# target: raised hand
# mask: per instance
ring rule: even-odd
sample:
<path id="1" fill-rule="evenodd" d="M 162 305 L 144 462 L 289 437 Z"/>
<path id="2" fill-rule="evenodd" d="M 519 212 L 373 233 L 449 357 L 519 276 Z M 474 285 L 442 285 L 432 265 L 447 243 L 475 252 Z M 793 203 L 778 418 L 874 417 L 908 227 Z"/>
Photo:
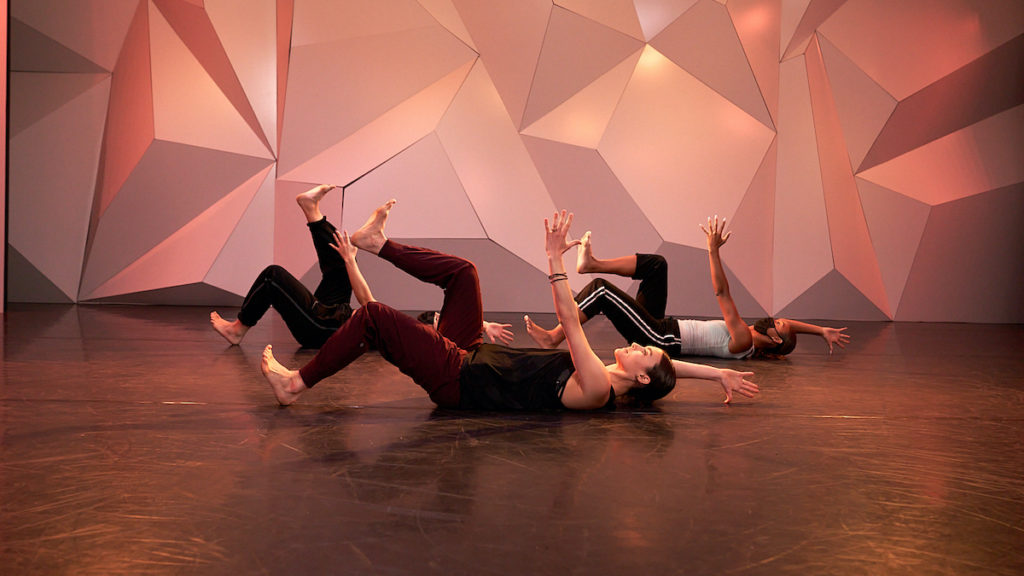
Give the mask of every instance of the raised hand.
<path id="1" fill-rule="evenodd" d="M 716 214 L 713 219 L 708 217 L 706 226 L 703 224 L 699 225 L 701 229 L 707 236 L 707 243 L 709 251 L 716 250 L 726 243 L 732 232 L 725 233 L 726 221 L 725 217 L 720 220 Z"/>
<path id="2" fill-rule="evenodd" d="M 356 246 L 352 244 L 351 239 L 347 231 L 341 232 L 334 230 L 335 244 L 329 244 L 329 246 L 339 253 L 345 262 L 351 262 L 356 256 L 358 250 Z"/>
<path id="3" fill-rule="evenodd" d="M 546 237 L 545 249 L 549 257 L 559 257 L 566 251 L 571 248 L 580 244 L 579 240 L 570 241 L 566 238 L 573 219 L 573 214 L 563 210 L 554 214 L 552 222 L 545 218 L 544 222 Z"/>

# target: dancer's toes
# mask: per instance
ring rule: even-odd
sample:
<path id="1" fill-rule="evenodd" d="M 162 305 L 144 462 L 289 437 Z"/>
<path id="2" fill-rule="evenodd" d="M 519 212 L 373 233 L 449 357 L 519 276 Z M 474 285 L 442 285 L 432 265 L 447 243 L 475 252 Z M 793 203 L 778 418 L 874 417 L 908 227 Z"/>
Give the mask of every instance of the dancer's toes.
<path id="1" fill-rule="evenodd" d="M 232 345 L 238 345 L 248 330 L 248 326 L 243 325 L 239 320 L 231 321 L 225 320 L 215 311 L 210 313 L 210 321 L 213 328 Z"/>
<path id="2" fill-rule="evenodd" d="M 306 217 L 308 223 L 316 222 L 325 218 L 319 207 L 321 201 L 326 194 L 336 186 L 323 184 L 313 188 L 296 196 L 296 201 Z"/>
<path id="3" fill-rule="evenodd" d="M 361 228 L 351 235 L 352 244 L 361 249 L 377 254 L 383 246 L 387 239 L 384 231 L 389 213 L 391 209 L 396 203 L 396 199 L 390 199 L 375 210 Z"/>
<path id="4" fill-rule="evenodd" d="M 534 323 L 530 317 L 526 314 L 524 321 L 527 332 L 539 347 L 550 349 L 556 347 L 557 345 L 551 332 L 544 329 Z"/>
<path id="5" fill-rule="evenodd" d="M 261 361 L 261 371 L 269 383 L 280 405 L 285 406 L 294 403 L 306 388 L 297 371 L 289 370 L 279 363 L 272 354 L 272 345 L 267 345 L 264 350 Z"/>
<path id="6" fill-rule="evenodd" d="M 318 204 L 327 193 L 336 186 L 332 185 L 322 184 L 311 189 L 296 196 L 296 201 L 300 206 L 313 205 Z"/>
<path id="7" fill-rule="evenodd" d="M 592 252 L 591 236 L 591 232 L 587 231 L 580 240 L 580 243 L 577 247 L 577 273 L 586 273 L 594 271 L 594 267 L 595 259 Z"/>

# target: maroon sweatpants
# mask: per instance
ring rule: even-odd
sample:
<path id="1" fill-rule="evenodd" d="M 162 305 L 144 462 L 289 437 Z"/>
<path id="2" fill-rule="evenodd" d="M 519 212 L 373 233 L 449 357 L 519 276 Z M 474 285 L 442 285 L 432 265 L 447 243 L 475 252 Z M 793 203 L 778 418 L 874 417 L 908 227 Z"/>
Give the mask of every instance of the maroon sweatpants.
<path id="1" fill-rule="evenodd" d="M 433 402 L 442 407 L 457 407 L 459 403 L 459 372 L 466 353 L 479 347 L 482 342 L 482 301 L 476 267 L 467 260 L 428 249 L 403 245 L 388 239 L 378 255 L 415 278 L 441 287 L 445 291 L 437 329 L 383 304 L 372 302 L 355 311 L 348 321 L 331 336 L 312 360 L 299 371 L 307 388 L 341 370 L 373 346 L 388 360 L 427 391 Z"/>

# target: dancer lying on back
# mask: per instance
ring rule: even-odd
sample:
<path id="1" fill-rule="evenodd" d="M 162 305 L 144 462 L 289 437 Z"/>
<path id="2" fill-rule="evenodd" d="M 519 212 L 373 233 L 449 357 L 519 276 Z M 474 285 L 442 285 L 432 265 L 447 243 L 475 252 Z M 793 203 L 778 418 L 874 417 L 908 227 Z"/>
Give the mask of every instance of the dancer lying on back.
<path id="1" fill-rule="evenodd" d="M 751 397 L 759 391 L 757 385 L 745 379 L 753 374 L 675 361 L 656 347 L 635 345 L 615 350 L 615 362 L 605 365 L 592 350 L 578 321 L 563 262 L 563 253 L 579 241 L 566 241 L 572 217 L 564 212 L 545 222 L 546 248 L 551 275 L 550 279 L 556 312 L 565 324 L 569 350 L 518 349 L 483 343 L 479 330 L 483 305 L 476 269 L 470 261 L 424 248 L 403 245 L 387 238 L 384 231 L 393 200 L 378 208 L 361 229 L 349 237 L 342 235 L 341 251 L 360 249 L 376 254 L 418 279 L 438 286 L 445 292 L 436 329 L 374 300 L 365 304 L 325 344 L 311 361 L 298 370 L 287 369 L 275 359 L 271 346 L 267 346 L 260 366 L 280 405 L 290 405 L 319 382 L 344 368 L 372 347 L 380 351 L 381 355 L 425 390 L 433 402 L 442 407 L 487 410 L 540 410 L 557 409 L 590 410 L 613 406 L 617 399 L 626 398 L 642 403 L 654 402 L 672 390 L 678 377 L 717 381 L 725 391 L 727 403 L 736 394 Z"/>
<path id="2" fill-rule="evenodd" d="M 665 316 L 668 285 L 666 259 L 657 254 L 638 254 L 609 259 L 594 258 L 589 231 L 584 235 L 578 248 L 577 271 L 581 273 L 609 273 L 641 280 L 635 299 L 603 278 L 596 279 L 583 288 L 575 298 L 579 308 L 579 319 L 583 323 L 597 314 L 605 314 L 620 334 L 628 340 L 661 347 L 674 358 L 690 356 L 705 356 L 725 358 L 774 357 L 787 355 L 795 348 L 798 334 L 815 334 L 825 340 L 830 355 L 836 345 L 842 348 L 849 340 L 844 328 L 830 328 L 784 318 L 764 318 L 748 326 L 740 316 L 731 295 L 719 252 L 732 232 L 723 234 L 726 220 L 719 221 L 717 217 L 700 226 L 707 236 L 712 282 L 716 297 L 723 316 L 722 320 L 704 320 L 678 319 Z M 526 316 L 525 320 L 527 331 L 537 344 L 546 348 L 556 348 L 565 338 L 562 324 L 546 331 Z"/>

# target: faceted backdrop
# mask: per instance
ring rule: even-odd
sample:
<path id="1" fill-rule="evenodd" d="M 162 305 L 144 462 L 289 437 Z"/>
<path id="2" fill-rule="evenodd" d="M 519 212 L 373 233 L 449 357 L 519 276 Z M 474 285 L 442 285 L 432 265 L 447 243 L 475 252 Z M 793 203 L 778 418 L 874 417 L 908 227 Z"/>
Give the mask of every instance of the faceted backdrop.
<path id="1" fill-rule="evenodd" d="M 734 295 L 744 316 L 775 315 L 817 319 L 1024 322 L 1024 4 L 1018 0 L 123 0 L 11 0 L 10 5 L 10 85 L 7 292 L 9 301 L 237 304 L 264 265 L 280 263 L 311 285 L 317 281 L 316 259 L 293 195 L 321 182 L 340 185 L 323 202 L 329 218 L 352 231 L 386 198 L 399 199 L 386 229 L 390 236 L 463 255 L 479 264 L 487 311 L 551 311 L 541 221 L 558 207 L 575 211 L 574 232 L 592 231 L 597 256 L 657 251 L 670 259 L 671 315 L 716 316 L 700 222 L 712 214 L 727 218 L 734 233 L 723 252 Z M 370 255 L 361 255 L 360 262 L 378 300 L 409 310 L 437 307 L 439 290 L 416 283 Z"/>

